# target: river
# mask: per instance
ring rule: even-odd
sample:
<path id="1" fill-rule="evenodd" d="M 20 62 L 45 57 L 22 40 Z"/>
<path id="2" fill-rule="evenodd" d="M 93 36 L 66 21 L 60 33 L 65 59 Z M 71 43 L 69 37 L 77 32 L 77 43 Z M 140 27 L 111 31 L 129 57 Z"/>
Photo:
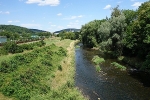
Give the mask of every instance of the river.
<path id="1" fill-rule="evenodd" d="M 76 69 L 75 84 L 83 93 L 86 96 L 91 100 L 98 100 L 99 97 L 100 99 L 101 100 L 150 100 L 150 88 L 148 85 L 147 87 L 143 85 L 143 83 L 136 78 L 132 76 L 126 71 L 121 71 L 118 69 L 117 69 L 110 65 L 110 63 L 114 60 L 110 59 L 107 59 L 101 66 L 102 72 L 96 72 L 94 65 L 91 61 L 92 57 L 100 52 L 89 49 L 84 49 L 82 48 L 82 44 L 79 44 L 80 48 L 76 48 L 75 52 L 76 54 L 75 58 L 76 62 Z"/>

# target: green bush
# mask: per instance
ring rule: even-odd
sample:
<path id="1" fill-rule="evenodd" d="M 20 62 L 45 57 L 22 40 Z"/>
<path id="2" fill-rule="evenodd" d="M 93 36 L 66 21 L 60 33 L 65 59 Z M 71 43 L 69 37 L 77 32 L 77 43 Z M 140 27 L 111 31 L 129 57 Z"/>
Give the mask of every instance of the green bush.
<path id="1" fill-rule="evenodd" d="M 62 66 L 60 64 L 58 67 L 58 70 L 62 71 Z"/>
<path id="2" fill-rule="evenodd" d="M 4 45 L 4 49 L 8 51 L 10 53 L 19 53 L 23 52 L 23 48 L 22 47 L 17 45 L 17 43 L 13 42 L 6 42 Z"/>
<path id="3" fill-rule="evenodd" d="M 16 61 L 15 60 L 7 61 L 5 60 L 1 62 L 0 68 L 0 72 L 7 73 L 11 72 L 17 69 L 18 66 Z"/>
<path id="4" fill-rule="evenodd" d="M 99 72 L 101 71 L 101 69 L 99 65 L 96 65 L 96 71 Z"/>
<path id="5" fill-rule="evenodd" d="M 53 44 L 49 46 L 41 48 L 38 48 L 30 52 L 16 55 L 9 60 L 2 61 L 0 65 L 0 71 L 2 75 L 0 75 L 0 92 L 7 96 L 14 97 L 15 99 L 22 100 L 29 100 L 33 97 L 39 95 L 46 95 L 51 92 L 52 93 L 51 89 L 50 88 L 48 84 L 47 86 L 47 80 L 48 80 L 55 77 L 55 75 L 53 71 L 60 70 L 62 70 L 62 66 L 58 63 L 55 62 L 60 62 L 66 54 L 66 50 L 61 47 L 58 47 Z M 72 87 L 72 83 L 69 83 L 68 81 L 67 85 L 68 87 Z M 61 98 L 62 96 L 60 95 L 64 93 L 58 93 Z M 47 79 L 48 78 L 44 78 L 48 76 L 51 76 Z M 58 53 L 53 53 L 56 52 Z"/>
<path id="6" fill-rule="evenodd" d="M 126 70 L 126 67 L 117 63 L 118 62 L 112 62 L 111 65 L 115 66 L 117 68 L 122 70 Z"/>
<path id="7" fill-rule="evenodd" d="M 8 53 L 8 51 L 3 47 L 1 47 L 0 50 L 0 56 L 3 55 L 7 55 Z"/>
<path id="8" fill-rule="evenodd" d="M 92 60 L 96 65 L 100 64 L 105 61 L 102 57 L 101 59 L 97 54 L 96 56 L 94 56 Z"/>

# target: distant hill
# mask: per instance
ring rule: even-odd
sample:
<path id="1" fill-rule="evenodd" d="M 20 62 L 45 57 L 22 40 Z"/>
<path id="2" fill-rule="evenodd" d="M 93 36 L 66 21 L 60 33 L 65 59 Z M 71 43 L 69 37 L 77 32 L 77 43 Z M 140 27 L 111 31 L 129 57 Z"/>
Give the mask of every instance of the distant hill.
<path id="1" fill-rule="evenodd" d="M 63 31 L 70 32 L 79 32 L 80 30 L 81 29 L 69 28 L 68 29 L 64 29 L 59 31 L 55 31 L 54 33 L 59 33 Z"/>
<path id="2" fill-rule="evenodd" d="M 0 25 L 0 30 L 3 31 L 7 31 L 12 33 L 16 33 L 20 34 L 25 33 L 29 33 L 34 34 L 35 32 L 27 28 L 13 25 Z"/>
<path id="3" fill-rule="evenodd" d="M 42 32 L 48 32 L 46 31 L 45 31 L 37 29 L 29 29 L 34 32 L 39 32 L 37 33 Z"/>
<path id="4" fill-rule="evenodd" d="M 42 32 L 48 32 L 46 31 L 35 29 L 29 29 L 24 27 L 12 25 L 0 25 L 0 32 L 3 31 L 7 31 L 13 33 L 19 33 L 17 34 L 27 33 L 34 34 Z"/>

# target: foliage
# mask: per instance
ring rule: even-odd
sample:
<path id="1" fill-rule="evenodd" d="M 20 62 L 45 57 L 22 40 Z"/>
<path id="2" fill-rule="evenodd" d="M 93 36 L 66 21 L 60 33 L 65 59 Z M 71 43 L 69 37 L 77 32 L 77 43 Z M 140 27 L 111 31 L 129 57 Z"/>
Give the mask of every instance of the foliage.
<path id="1" fill-rule="evenodd" d="M 146 57 L 146 59 L 142 65 L 142 67 L 140 69 L 144 71 L 149 71 L 150 73 L 150 52 Z"/>
<path id="2" fill-rule="evenodd" d="M 114 66 L 115 66 L 115 67 L 124 71 L 125 69 L 126 71 L 126 67 L 122 65 L 118 64 L 120 63 L 114 62 L 110 64 Z"/>
<path id="3" fill-rule="evenodd" d="M 74 40 L 79 38 L 79 32 L 67 32 L 63 31 L 59 33 L 58 36 L 61 37 L 61 40 L 65 39 L 69 39 Z"/>
<path id="4" fill-rule="evenodd" d="M 94 56 L 92 60 L 96 65 L 95 68 L 96 66 L 96 71 L 99 72 L 101 71 L 100 64 L 106 61 L 102 58 L 101 58 L 97 55 L 95 56 Z"/>
<path id="5" fill-rule="evenodd" d="M 102 58 L 101 58 L 97 55 L 93 57 L 92 61 L 97 65 L 103 63 L 105 60 Z"/>
<path id="6" fill-rule="evenodd" d="M 16 53 L 20 53 L 24 51 L 25 50 L 32 50 L 36 47 L 41 47 L 47 44 L 42 40 L 40 41 L 27 44 L 23 44 L 19 45 L 15 42 L 13 41 L 7 42 L 3 44 L 3 47 L 1 47 L 0 52 L 1 50 L 0 55 L 5 55 L 9 53 L 14 53 L 12 54 Z"/>
<path id="7" fill-rule="evenodd" d="M 37 34 L 40 36 L 42 36 L 49 37 L 53 35 L 49 32 L 41 32 Z"/>
<path id="8" fill-rule="evenodd" d="M 88 23 L 82 26 L 81 31 L 81 38 L 84 46 L 92 48 L 93 46 L 99 47 L 102 52 L 112 52 L 110 53 L 114 56 L 113 57 L 117 58 L 120 56 L 126 56 L 135 58 L 140 59 L 143 61 L 143 66 L 139 67 L 143 70 L 145 67 L 145 70 L 150 70 L 150 69 L 146 67 L 146 65 L 148 66 L 149 59 L 150 43 L 150 23 L 149 25 L 150 19 L 150 1 L 145 1 L 147 2 L 142 3 L 136 11 L 132 10 L 120 10 L 118 6 L 114 8 L 112 8 L 112 10 L 110 18 L 106 17 L 106 19 L 100 20 L 95 20 Z M 137 64 L 132 64 L 135 65 Z"/>
<path id="9" fill-rule="evenodd" d="M 92 21 L 82 26 L 81 31 L 80 29 L 81 35 L 81 37 L 83 45 L 85 45 L 87 47 L 91 48 L 97 46 L 99 45 L 97 44 L 101 42 L 100 37 L 100 36 L 97 32 L 98 28 L 102 22 L 106 21 L 104 20 L 95 20 L 93 21 Z"/>
<path id="10" fill-rule="evenodd" d="M 100 65 L 96 65 L 96 71 L 99 72 L 101 71 Z"/>
<path id="11" fill-rule="evenodd" d="M 53 70 L 55 69 L 56 70 L 58 65 L 59 66 L 59 70 L 63 69 L 59 64 L 54 62 L 60 62 L 66 54 L 66 50 L 65 52 L 64 48 L 55 46 L 56 45 L 51 45 L 51 46 L 40 48 L 31 52 L 23 54 L 19 54 L 15 56 L 9 60 L 5 61 L 7 60 L 2 61 L 0 67 L 0 72 L 1 74 L 0 79 L 2 79 L 2 82 L 0 86 L 0 91 L 7 96 L 15 97 L 15 98 L 23 100 L 28 100 L 33 96 L 39 94 L 46 94 L 51 91 L 50 87 L 46 84 L 45 85 L 45 81 L 43 77 L 47 76 L 49 74 L 52 78 L 53 74 Z M 7 75 L 5 74 L 6 72 L 7 74 Z M 57 53 L 54 52 L 59 52 Z"/>
<path id="12" fill-rule="evenodd" d="M 15 43 L 17 42 L 10 42 L 12 41 L 8 42 L 5 43 L 3 48 L 10 53 L 18 53 L 23 52 L 23 48 L 22 48 Z"/>
<path id="13" fill-rule="evenodd" d="M 26 33 L 34 33 L 34 32 L 26 28 L 18 26 L 12 25 L 0 25 L 0 30 L 1 30 L 5 31 L 19 34 Z"/>

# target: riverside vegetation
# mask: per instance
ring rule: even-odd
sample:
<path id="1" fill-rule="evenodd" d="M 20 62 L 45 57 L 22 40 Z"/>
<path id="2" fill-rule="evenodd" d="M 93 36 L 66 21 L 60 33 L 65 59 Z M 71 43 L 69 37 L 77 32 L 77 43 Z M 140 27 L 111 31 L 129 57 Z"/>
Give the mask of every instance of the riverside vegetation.
<path id="1" fill-rule="evenodd" d="M 44 45 L 37 48 L 33 48 L 33 49 L 29 51 L 25 51 L 21 53 L 5 55 L 1 55 L 0 58 L 0 90 L 1 94 L 0 97 L 4 100 L 8 100 L 6 99 L 10 98 L 10 100 L 59 100 L 83 100 L 85 99 L 77 89 L 75 88 L 74 83 L 74 76 L 75 72 L 74 61 L 74 45 L 75 41 L 67 39 L 63 40 L 60 41 L 60 38 L 53 38 L 49 39 L 46 39 L 42 42 L 46 43 L 44 47 Z"/>
<path id="2" fill-rule="evenodd" d="M 96 65 L 96 71 L 98 72 L 102 71 L 101 70 L 100 64 L 104 62 L 105 62 L 104 58 L 100 58 L 97 54 L 96 56 L 94 56 L 92 60 Z"/>
<path id="3" fill-rule="evenodd" d="M 150 51 L 149 53 L 150 47 L 150 23 L 149 25 L 150 19 L 150 1 L 146 1 L 141 4 L 137 10 L 133 10 L 119 9 L 119 6 L 112 8 L 110 18 L 106 17 L 105 19 L 97 20 L 92 21 L 82 26 L 81 30 L 80 31 L 80 38 L 84 46 L 91 48 L 95 47 L 99 48 L 101 53 L 102 52 L 107 55 L 111 55 L 111 58 L 115 58 L 116 59 L 120 57 L 123 57 L 122 62 L 127 63 L 128 65 L 133 67 L 141 71 L 150 73 Z M 113 63 L 113 65 L 118 65 L 117 63 Z"/>

